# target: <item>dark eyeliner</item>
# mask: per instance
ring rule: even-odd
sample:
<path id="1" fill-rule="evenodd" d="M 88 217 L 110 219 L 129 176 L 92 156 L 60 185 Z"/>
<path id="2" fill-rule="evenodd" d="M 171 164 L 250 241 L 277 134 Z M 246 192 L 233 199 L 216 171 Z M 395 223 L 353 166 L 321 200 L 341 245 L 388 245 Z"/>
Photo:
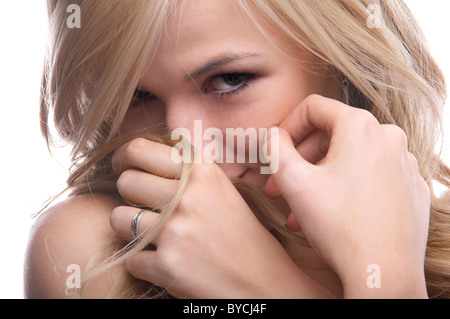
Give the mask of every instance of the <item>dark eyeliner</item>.
<path id="1" fill-rule="evenodd" d="M 214 75 L 208 79 L 205 85 L 205 93 L 209 94 L 213 94 L 215 96 L 219 97 L 221 100 L 227 97 L 231 97 L 237 95 L 246 89 L 249 85 L 257 76 L 257 74 L 245 72 L 230 72 L 228 73 L 223 73 Z M 208 86 L 215 80 L 222 77 L 223 78 L 228 76 L 232 76 L 245 77 L 245 80 L 234 88 L 227 90 L 217 91 L 208 89 Z"/>
<path id="2" fill-rule="evenodd" d="M 132 100 L 130 104 L 131 105 L 135 105 L 139 102 L 147 100 L 153 97 L 153 94 L 140 88 L 136 88 L 134 92 Z"/>

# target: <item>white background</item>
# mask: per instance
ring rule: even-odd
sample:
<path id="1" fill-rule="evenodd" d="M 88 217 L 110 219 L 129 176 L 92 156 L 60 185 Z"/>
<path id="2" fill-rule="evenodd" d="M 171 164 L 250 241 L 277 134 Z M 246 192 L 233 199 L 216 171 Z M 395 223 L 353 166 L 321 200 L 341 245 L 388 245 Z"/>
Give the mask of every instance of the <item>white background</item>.
<path id="1" fill-rule="evenodd" d="M 31 214 L 37 211 L 44 201 L 64 188 L 67 171 L 62 163 L 64 159 L 58 156 L 59 162 L 49 156 L 39 130 L 38 109 L 38 102 L 41 70 L 46 41 L 46 12 L 44 0 L 2 0 L 0 4 L 0 72 L 0 136 L 1 140 L 0 167 L 1 202 L 0 218 L 0 298 L 23 298 L 23 260 L 29 229 L 32 223 Z M 450 2 L 446 0 L 405 0 L 418 19 L 427 35 L 432 51 L 450 82 L 450 48 L 449 44 L 450 22 Z M 450 136 L 450 110 L 446 110 L 446 134 Z M 450 149 L 446 146 L 445 161 L 450 164 Z"/>

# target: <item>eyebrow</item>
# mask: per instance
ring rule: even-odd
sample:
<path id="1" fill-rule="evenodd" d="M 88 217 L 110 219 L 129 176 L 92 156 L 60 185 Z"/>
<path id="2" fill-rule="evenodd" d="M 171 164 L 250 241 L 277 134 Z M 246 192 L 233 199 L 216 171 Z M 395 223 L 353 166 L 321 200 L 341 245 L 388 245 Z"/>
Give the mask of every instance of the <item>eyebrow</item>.
<path id="1" fill-rule="evenodd" d="M 215 57 L 211 59 L 203 65 L 198 68 L 192 72 L 187 74 L 184 79 L 185 81 L 189 81 L 200 77 L 220 67 L 235 61 L 251 57 L 256 57 L 261 55 L 254 53 L 227 53 Z"/>

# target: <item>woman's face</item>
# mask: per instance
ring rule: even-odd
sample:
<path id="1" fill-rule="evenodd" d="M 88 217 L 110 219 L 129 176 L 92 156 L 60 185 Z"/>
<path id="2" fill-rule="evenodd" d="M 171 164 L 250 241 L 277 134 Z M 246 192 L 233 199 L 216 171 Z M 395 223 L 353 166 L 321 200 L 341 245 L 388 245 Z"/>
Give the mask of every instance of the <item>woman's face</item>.
<path id="1" fill-rule="evenodd" d="M 147 129 L 153 133 L 161 133 L 154 127 L 161 128 L 161 122 L 169 132 L 177 128 L 187 128 L 191 133 L 191 138 L 194 139 L 194 121 L 200 120 L 203 132 L 209 128 L 216 128 L 224 132 L 228 129 L 266 128 L 280 124 L 290 111 L 309 95 L 315 93 L 337 99 L 341 98 L 339 86 L 337 82 L 317 60 L 303 51 L 290 45 L 282 36 L 271 33 L 271 41 L 259 32 L 254 24 L 229 0 L 197 0 L 187 2 L 180 17 L 168 27 L 158 48 L 139 84 L 140 91 L 135 96 L 135 101 L 129 108 L 121 129 L 123 133 L 135 130 Z M 263 187 L 268 175 L 259 174 L 261 163 L 236 163 L 237 161 L 224 160 L 219 165 L 229 177 L 241 177 L 258 187 Z M 204 141 L 203 148 L 210 142 Z M 224 144 L 227 137 L 224 133 Z"/>

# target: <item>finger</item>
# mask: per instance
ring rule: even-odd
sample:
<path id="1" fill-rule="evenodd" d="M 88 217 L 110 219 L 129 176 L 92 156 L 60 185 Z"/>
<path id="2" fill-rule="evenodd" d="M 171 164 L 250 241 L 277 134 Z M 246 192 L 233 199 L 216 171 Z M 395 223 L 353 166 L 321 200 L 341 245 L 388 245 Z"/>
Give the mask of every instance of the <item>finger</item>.
<path id="1" fill-rule="evenodd" d="M 275 179 L 273 175 L 271 175 L 266 182 L 265 187 L 264 185 L 263 191 L 269 198 L 276 199 L 282 197 L 282 195 L 276 184 Z"/>
<path id="2" fill-rule="evenodd" d="M 349 106 L 332 99 L 325 98 L 317 95 L 311 95 L 299 104 L 286 118 L 280 125 L 280 132 L 284 129 L 289 135 L 280 134 L 280 138 L 279 161 L 279 171 L 274 177 L 270 177 L 267 182 L 264 189 L 267 195 L 272 197 L 277 196 L 283 193 L 280 183 L 283 183 L 285 190 L 288 191 L 288 187 L 295 179 L 293 176 L 301 176 L 300 181 L 306 177 L 311 166 L 305 165 L 305 159 L 299 155 L 295 157 L 293 145 L 298 145 L 305 141 L 306 149 L 301 152 L 312 154 L 312 158 L 320 158 L 320 154 L 326 152 L 326 156 L 322 160 L 328 159 L 332 160 L 339 157 L 339 152 L 342 147 L 342 143 L 348 143 L 348 138 L 349 130 L 358 130 L 359 128 L 353 129 L 354 122 L 359 122 L 361 127 L 367 126 L 365 125 L 378 123 L 374 117 L 369 112 L 353 108 Z M 309 143 L 307 140 L 309 135 L 317 130 L 321 131 L 329 137 L 328 141 L 322 138 L 321 143 Z M 307 169 L 300 175 L 296 171 L 302 169 Z M 296 190 L 299 186 L 292 185 Z"/>
<path id="3" fill-rule="evenodd" d="M 176 179 L 180 178 L 182 168 L 182 164 L 178 164 L 172 160 L 172 155 L 173 147 L 156 142 L 143 138 L 137 138 L 120 147 L 113 155 L 112 160 L 113 171 L 117 176 L 129 169 L 139 169 L 163 177 Z"/>
<path id="4" fill-rule="evenodd" d="M 176 191 L 178 185 L 178 181 L 173 179 L 169 179 L 154 175 L 144 172 L 130 169 L 122 173 L 117 181 L 117 188 L 122 197 L 132 205 L 142 205 L 155 208 L 160 209 L 172 198 Z"/>
<path id="5" fill-rule="evenodd" d="M 132 223 L 134 216 L 141 210 L 135 207 L 121 206 L 113 209 L 112 213 L 110 217 L 110 224 L 113 230 L 115 230 L 121 238 L 128 239 L 133 239 L 134 237 L 132 230 Z M 150 229 L 156 225 L 161 215 L 150 210 L 146 210 L 139 219 L 137 226 L 137 231 L 139 235 L 143 234 Z M 157 244 L 157 239 L 156 237 L 153 244 Z"/>
<path id="6" fill-rule="evenodd" d="M 311 95 L 300 103 L 280 124 L 280 129 L 284 129 L 290 137 L 291 143 L 287 139 L 283 139 L 288 143 L 284 144 L 284 152 L 280 152 L 280 160 L 284 163 L 296 158 L 300 158 L 309 162 L 315 164 L 322 160 L 328 154 L 333 132 L 338 124 L 340 119 L 347 109 L 346 106 L 334 100 L 325 98 L 318 95 Z M 282 193 L 278 186 L 274 176 L 270 176 L 264 188 L 266 195 L 273 198 L 280 197 Z M 301 157 L 295 157 L 289 144 L 295 145 Z M 285 154 L 291 155 L 284 159 Z"/>
<path id="7" fill-rule="evenodd" d="M 316 164 L 323 159 L 326 155 L 328 150 L 329 144 L 329 138 L 327 134 L 319 130 L 315 130 L 296 145 L 296 149 L 299 154 L 307 161 L 313 164 Z M 266 194 L 272 198 L 276 198 L 281 197 L 281 193 L 277 188 L 274 178 L 271 176 L 266 183 L 264 190 L 266 191 Z"/>
<path id="8" fill-rule="evenodd" d="M 152 251 L 144 250 L 131 257 L 126 260 L 125 265 L 127 271 L 134 277 L 151 283 L 156 286 L 167 288 L 165 277 L 159 270 L 158 272 L 159 267 L 158 258 L 159 256 L 157 251 Z"/>
<path id="9" fill-rule="evenodd" d="M 316 164 L 323 159 L 326 155 L 329 147 L 330 139 L 327 134 L 319 130 L 315 130 L 312 132 L 296 145 L 296 149 L 299 154 L 307 161 L 313 164 Z"/>
<path id="10" fill-rule="evenodd" d="M 288 229 L 294 232 L 298 232 L 302 230 L 302 229 L 297 219 L 293 213 L 291 212 L 288 217 L 287 219 L 286 226 Z"/>
<path id="11" fill-rule="evenodd" d="M 279 126 L 287 131 L 291 137 L 295 145 L 301 141 L 311 133 L 318 129 L 326 133 L 331 137 L 333 130 L 339 122 L 338 120 L 343 113 L 348 111 L 351 108 L 335 100 L 326 98 L 318 95 L 311 95 L 304 100 L 295 108 L 291 112 Z"/>
<path id="12" fill-rule="evenodd" d="M 316 130 L 320 130 L 328 135 L 329 141 L 328 145 L 333 145 L 336 147 L 328 147 L 326 159 L 338 158 L 342 143 L 349 143 L 349 134 L 360 134 L 361 130 L 365 131 L 370 127 L 375 127 L 380 125 L 377 119 L 368 111 L 351 107 L 338 101 L 317 95 L 311 95 L 303 101 L 295 108 L 291 112 L 280 125 L 280 128 L 284 128 L 292 138 L 294 144 L 296 145 L 307 137 L 312 132 Z M 320 154 L 320 149 L 316 151 Z M 322 146 L 317 145 L 318 149 Z"/>
<path id="13" fill-rule="evenodd" d="M 271 169 L 275 160 L 277 162 L 276 166 L 277 170 L 272 169 L 274 173 L 269 179 L 264 188 L 266 195 L 270 197 L 276 197 L 282 194 L 285 196 L 291 193 L 297 188 L 297 184 L 303 182 L 304 177 L 310 175 L 309 171 L 314 169 L 314 165 L 305 160 L 299 153 L 295 147 L 287 131 L 283 129 L 279 129 L 279 134 L 273 135 L 267 140 L 267 149 L 271 149 Z"/>

